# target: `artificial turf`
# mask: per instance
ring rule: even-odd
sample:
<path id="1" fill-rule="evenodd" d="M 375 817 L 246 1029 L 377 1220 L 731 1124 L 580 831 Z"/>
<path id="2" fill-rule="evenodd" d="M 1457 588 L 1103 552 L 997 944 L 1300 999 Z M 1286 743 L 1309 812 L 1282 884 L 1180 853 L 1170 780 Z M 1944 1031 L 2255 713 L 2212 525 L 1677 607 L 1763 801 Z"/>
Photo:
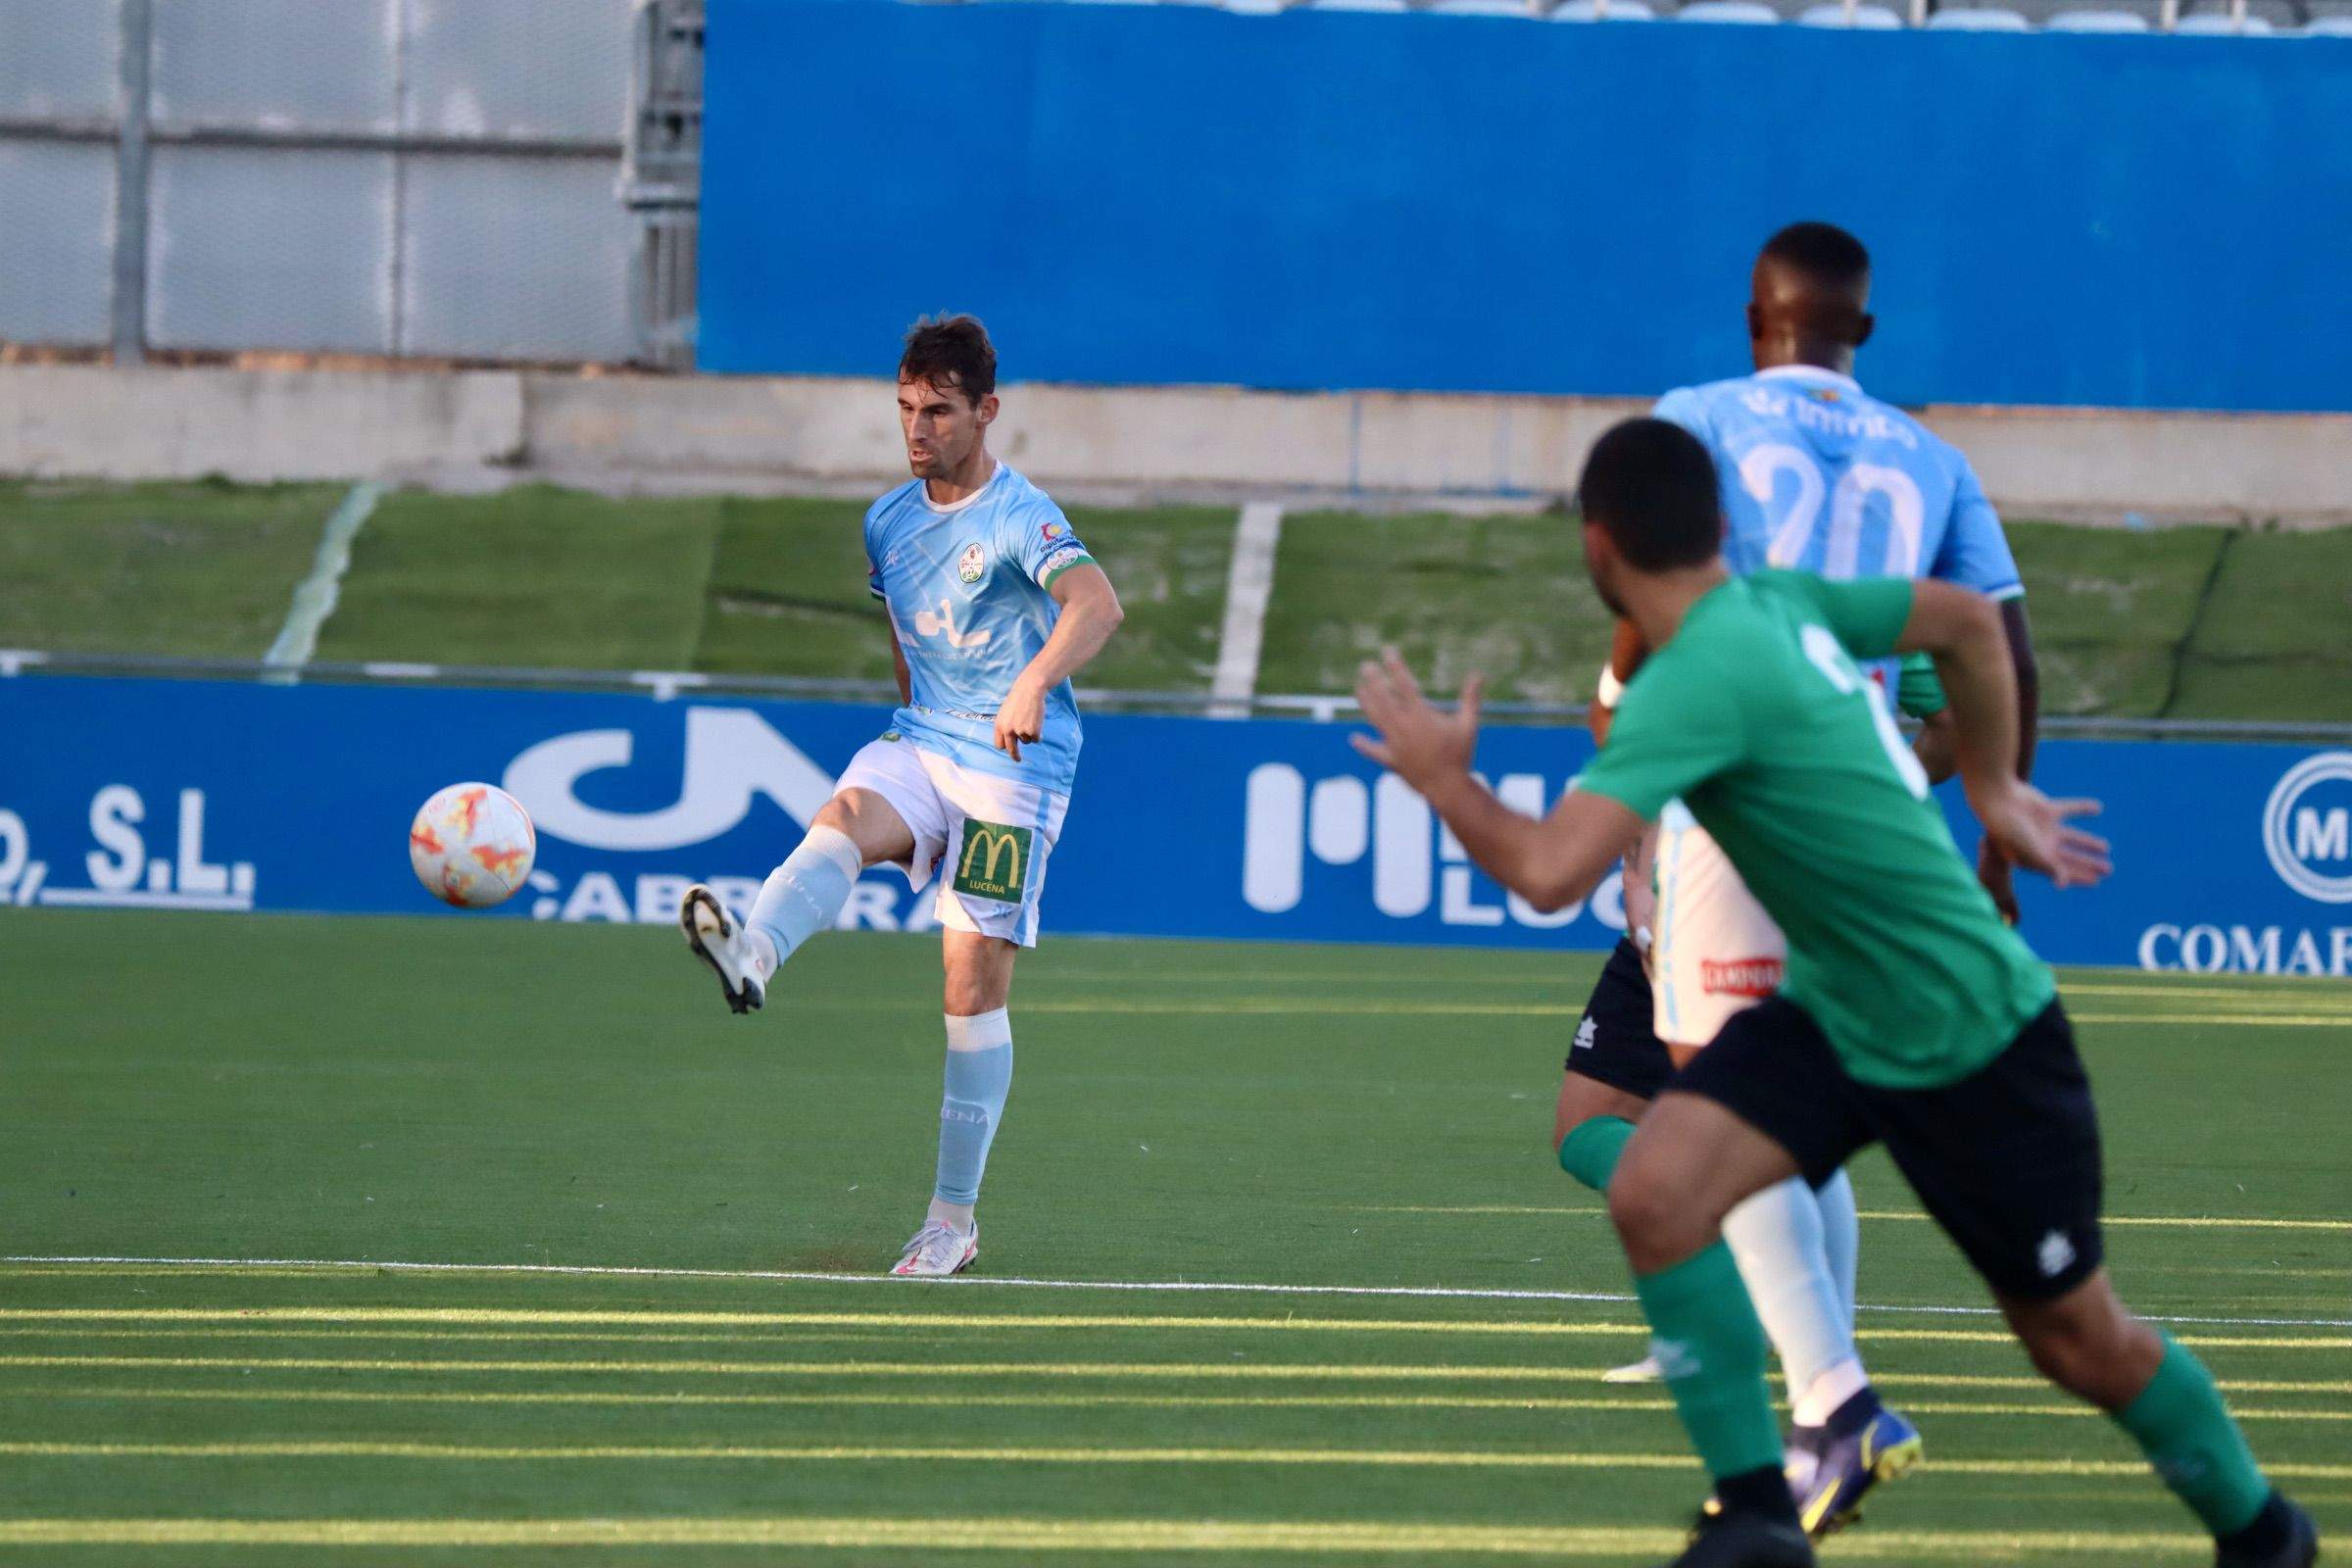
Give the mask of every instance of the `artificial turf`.
<path id="1" fill-rule="evenodd" d="M 0 1279 L 0 1558 L 32 1563 L 1046 1562 L 1051 1564 L 1647 1562 L 1668 1554 L 1700 1486 L 1658 1391 L 1596 1381 L 1642 1344 L 1598 1203 L 1551 1166 L 1545 1139 L 1559 1061 L 1595 961 L 1589 956 L 1057 940 L 1023 957 L 1013 1004 L 1020 1068 L 990 1176 L 975 1276 L 936 1286 L 877 1280 L 927 1196 L 940 1054 L 935 951 L 923 937 L 829 936 L 794 960 L 761 1016 L 733 1018 L 669 932 L 478 919 L 383 920 L 0 910 L 11 1025 L 0 1118 L 0 1236 L 11 1258 L 218 1258 L 216 1264 L 6 1262 Z M 2103 1101 L 2118 1282 L 2208 1355 L 2259 1448 L 2327 1522 L 2352 1526 L 2351 1169 L 2327 1097 L 2352 1019 L 2341 984 L 2074 972 L 2065 981 Z M 1862 1160 L 1864 1346 L 1888 1392 L 1929 1429 L 1931 1463 L 1825 1552 L 1826 1562 L 2190 1565 L 2209 1556 L 2116 1431 L 2043 1390 L 1981 1311 L 1984 1297 L 1876 1154 Z M 1380 1295 L 1076 1288 L 1178 1283 L 1551 1295 Z M 383 1269 L 401 1262 L 713 1271 L 583 1275 Z"/>

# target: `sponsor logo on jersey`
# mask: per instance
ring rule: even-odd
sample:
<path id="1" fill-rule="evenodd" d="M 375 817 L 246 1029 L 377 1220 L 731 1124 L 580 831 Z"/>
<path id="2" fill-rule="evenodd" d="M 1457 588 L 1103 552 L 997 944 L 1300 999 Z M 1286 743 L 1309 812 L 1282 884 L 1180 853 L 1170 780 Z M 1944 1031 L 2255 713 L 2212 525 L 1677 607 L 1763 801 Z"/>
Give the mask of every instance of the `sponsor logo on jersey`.
<path id="1" fill-rule="evenodd" d="M 2283 774 L 2268 799 L 2263 817 L 2263 844 L 2274 870 L 2292 890 L 2314 901 L 2332 904 L 2352 903 L 2352 752 L 2336 751 L 2309 757 Z"/>
<path id="2" fill-rule="evenodd" d="M 1596 1047 L 1596 1021 L 1592 1017 L 1587 1015 L 1580 1023 L 1572 1042 L 1572 1049 L 1592 1049 Z"/>
<path id="3" fill-rule="evenodd" d="M 956 869 L 951 884 L 953 891 L 1004 903 L 1021 903 L 1031 859 L 1033 829 L 965 818 Z"/>
<path id="4" fill-rule="evenodd" d="M 1771 996 L 1779 987 L 1785 975 L 1785 961 L 1779 957 L 1760 956 L 1726 960 L 1702 959 L 1700 964 L 1702 989 L 1706 994 L 1761 998 Z"/>
<path id="5" fill-rule="evenodd" d="M 967 585 L 977 583 L 984 573 L 985 556 L 981 546 L 977 542 L 967 543 L 960 556 L 957 566 L 958 579 Z"/>
<path id="6" fill-rule="evenodd" d="M 1049 542 L 1068 536 L 1068 530 L 1066 523 L 1058 521 L 1048 521 L 1041 525 L 1041 536 Z"/>
<path id="7" fill-rule="evenodd" d="M 940 610 L 937 615 L 927 609 L 917 611 L 914 617 L 915 632 L 923 638 L 944 637 L 949 646 L 959 651 L 977 649 L 989 643 L 994 633 L 988 627 L 962 631 L 956 625 L 953 603 L 945 597 L 939 601 Z"/>

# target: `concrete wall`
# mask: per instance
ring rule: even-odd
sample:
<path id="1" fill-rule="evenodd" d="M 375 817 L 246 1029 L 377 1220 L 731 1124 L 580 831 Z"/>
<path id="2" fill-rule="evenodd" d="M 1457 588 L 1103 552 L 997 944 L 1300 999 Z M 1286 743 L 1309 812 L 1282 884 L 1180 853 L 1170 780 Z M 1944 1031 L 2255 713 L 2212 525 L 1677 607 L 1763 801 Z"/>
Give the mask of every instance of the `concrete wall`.
<path id="1" fill-rule="evenodd" d="M 221 474 L 240 479 L 372 477 L 406 482 L 478 484 L 519 474 L 595 484 L 714 490 L 895 483 L 903 474 L 889 382 L 882 379 L 580 377 L 512 371 L 121 369 L 96 367 L 0 367 L 0 474 L 139 478 Z M 1503 501 L 1565 495 L 1593 437 L 1645 401 L 1420 394 L 1277 394 L 1218 388 L 1107 388 L 1035 385 L 1007 387 L 996 449 L 1043 484 L 1153 494 L 1360 495 Z M 1990 496 L 2013 515 L 2352 521 L 2352 416 L 2263 416 L 1953 407 L 1924 410 L 1926 420 L 1974 456 Z"/>

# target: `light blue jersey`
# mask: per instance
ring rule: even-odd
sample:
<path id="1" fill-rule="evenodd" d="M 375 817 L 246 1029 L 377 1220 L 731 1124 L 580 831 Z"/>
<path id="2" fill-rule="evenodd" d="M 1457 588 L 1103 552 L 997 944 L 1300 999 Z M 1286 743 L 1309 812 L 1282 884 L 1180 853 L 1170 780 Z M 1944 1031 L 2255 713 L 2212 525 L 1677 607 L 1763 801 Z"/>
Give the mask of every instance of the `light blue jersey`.
<path id="1" fill-rule="evenodd" d="M 942 754 L 963 766 L 1067 795 L 1072 787 L 1082 735 L 1072 689 L 1066 680 L 1048 695 L 1041 740 L 1022 744 L 1019 762 L 994 745 L 994 716 L 1015 679 L 1050 638 L 1059 608 L 1047 590 L 1057 574 L 1091 560 L 1054 502 L 1001 461 L 989 481 L 965 501 L 945 508 L 930 502 L 920 479 L 888 492 L 869 509 L 864 525 L 871 592 L 885 603 L 909 668 L 911 700 L 894 715 L 894 726 L 918 747 Z"/>
<path id="2" fill-rule="evenodd" d="M 1726 562 L 1737 574 L 1768 567 L 1799 569 L 1834 579 L 1879 576 L 1939 579 L 2001 599 L 2022 595 L 2022 583 L 2002 526 L 1964 455 L 1900 410 L 1867 396 L 1849 376 L 1812 367 L 1790 366 L 1667 393 L 1655 406 L 1655 416 L 1690 428 L 1708 448 L 1718 466 L 1727 527 Z M 1879 661 L 1872 671 L 1894 698 L 1896 661 Z"/>

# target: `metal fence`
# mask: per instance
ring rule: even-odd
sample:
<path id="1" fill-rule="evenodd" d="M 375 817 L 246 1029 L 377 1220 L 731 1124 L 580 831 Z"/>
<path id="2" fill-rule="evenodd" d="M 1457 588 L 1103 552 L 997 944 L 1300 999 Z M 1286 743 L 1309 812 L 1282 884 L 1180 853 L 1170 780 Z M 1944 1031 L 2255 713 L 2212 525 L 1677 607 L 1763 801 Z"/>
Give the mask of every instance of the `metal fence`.
<path id="1" fill-rule="evenodd" d="M 9 0 L 0 6 L 0 341 L 100 346 L 132 363 L 149 350 L 270 350 L 494 361 L 677 361 L 689 333 L 651 302 L 675 285 L 679 234 L 691 269 L 691 223 L 664 213 L 661 245 L 633 200 L 627 154 L 648 140 L 633 102 L 642 77 L 674 68 L 626 0 Z M 671 205 L 693 180 L 670 159 Z"/>

